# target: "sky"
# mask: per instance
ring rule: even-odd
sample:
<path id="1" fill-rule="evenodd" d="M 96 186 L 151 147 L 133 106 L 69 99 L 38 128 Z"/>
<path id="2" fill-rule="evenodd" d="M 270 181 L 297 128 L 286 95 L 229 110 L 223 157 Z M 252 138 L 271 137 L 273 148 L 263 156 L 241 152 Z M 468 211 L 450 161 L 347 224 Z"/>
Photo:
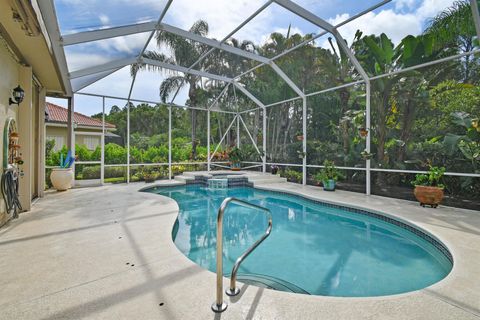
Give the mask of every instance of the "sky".
<path id="1" fill-rule="evenodd" d="M 66 34 L 157 20 L 165 6 L 167 0 L 54 0 L 55 6 L 61 33 Z M 340 33 L 350 44 L 358 28 L 366 34 L 379 34 L 384 32 L 396 43 L 409 34 L 417 35 L 421 33 L 429 19 L 452 4 L 455 0 L 394 0 L 339 28 Z M 264 4 L 264 1 L 235 0 L 174 0 L 162 22 L 187 30 L 195 20 L 202 19 L 209 23 L 209 37 L 221 40 Z M 144 33 L 64 47 L 68 66 L 70 72 L 128 57 L 135 57 L 141 52 L 150 33 Z M 293 32 L 302 34 L 317 33 L 323 31 L 316 26 L 273 3 L 237 32 L 234 37 L 241 40 L 248 39 L 257 44 L 265 43 L 272 32 L 281 32 L 285 34 L 290 25 Z M 335 25 L 380 2 L 380 0 L 293 0 L 329 23 Z M 79 91 L 83 92 L 127 98 L 132 80 L 128 66 Z M 159 85 L 168 74 L 140 72 L 132 91 L 132 98 L 150 101 L 159 101 Z M 103 103 L 101 98 L 75 95 L 75 110 L 88 115 L 101 112 Z M 187 89 L 180 92 L 175 100 L 177 104 L 184 105 L 187 98 Z M 110 99 L 106 99 L 106 113 L 114 103 L 123 107 L 126 101 Z M 153 40 L 147 49 L 168 53 L 168 48 L 157 48 Z M 316 45 L 328 48 L 327 36 L 318 39 Z M 47 98 L 50 102 L 66 106 L 66 100 Z M 89 79 L 85 78 L 76 80 L 77 83 Z"/>

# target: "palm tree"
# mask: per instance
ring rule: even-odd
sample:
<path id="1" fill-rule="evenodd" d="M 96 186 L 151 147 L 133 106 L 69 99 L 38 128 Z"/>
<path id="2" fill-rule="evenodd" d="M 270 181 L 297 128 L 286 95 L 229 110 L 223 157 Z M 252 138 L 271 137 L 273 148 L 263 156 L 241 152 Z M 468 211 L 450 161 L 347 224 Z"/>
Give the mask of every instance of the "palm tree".
<path id="1" fill-rule="evenodd" d="M 464 0 L 455 2 L 449 7 L 430 20 L 424 34 L 428 34 L 433 36 L 435 40 L 435 46 L 438 48 L 444 48 L 445 54 L 447 56 L 460 52 L 470 52 L 475 48 L 474 39 L 476 32 L 470 2 Z M 472 56 L 466 55 L 463 67 L 463 77 L 466 82 L 473 80 L 475 76 L 470 73 L 473 65 Z"/>
<path id="2" fill-rule="evenodd" d="M 156 42 L 158 47 L 166 46 L 171 52 L 171 57 L 168 57 L 164 54 L 154 51 L 146 51 L 143 55 L 143 57 L 154 60 L 189 67 L 197 61 L 201 55 L 210 49 L 209 46 L 169 33 L 163 30 L 158 30 L 155 35 Z M 160 97 L 162 102 L 166 102 L 169 96 L 173 93 L 187 85 L 189 86 L 187 106 L 197 107 L 201 103 L 199 95 L 202 85 L 202 78 L 191 74 L 181 74 L 168 70 L 169 76 L 160 83 L 159 91 Z M 196 150 L 197 144 L 197 113 L 195 109 L 190 109 L 191 115 L 191 121 L 192 159 L 196 159 L 197 154 Z M 204 37 L 207 36 L 209 29 L 208 22 L 201 20 L 197 20 L 188 31 Z M 211 54 L 197 65 L 196 69 L 208 70 L 219 61 L 216 54 Z M 144 70 L 160 72 L 167 72 L 162 67 L 146 64 L 137 65 L 131 66 L 131 71 L 132 77 L 136 72 Z"/>

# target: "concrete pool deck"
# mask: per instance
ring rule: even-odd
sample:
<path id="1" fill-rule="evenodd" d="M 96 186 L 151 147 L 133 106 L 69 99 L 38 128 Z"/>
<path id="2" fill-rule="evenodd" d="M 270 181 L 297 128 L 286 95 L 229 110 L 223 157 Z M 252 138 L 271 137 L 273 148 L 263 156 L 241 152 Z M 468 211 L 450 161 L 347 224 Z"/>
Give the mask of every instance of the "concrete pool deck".
<path id="1" fill-rule="evenodd" d="M 215 296 L 215 275 L 193 263 L 176 248 L 171 239 L 172 227 L 178 212 L 178 205 L 171 199 L 151 193 L 137 192 L 143 187 L 155 184 L 134 183 L 75 189 L 59 193 L 51 193 L 37 202 L 32 210 L 0 229 L 0 319 L 336 319 L 480 319 L 480 212 L 441 206 L 437 209 L 423 208 L 414 202 L 341 191 L 325 192 L 320 188 L 289 183 L 262 183 L 257 187 L 286 191 L 322 200 L 331 201 L 383 212 L 415 224 L 434 235 L 447 245 L 454 258 L 454 269 L 443 281 L 425 289 L 400 295 L 370 298 L 347 298 L 312 296 L 287 293 L 241 284 L 242 292 L 240 297 L 223 297 L 230 304 L 223 314 L 214 314 L 210 308 Z M 168 181 L 155 183 L 169 185 Z"/>

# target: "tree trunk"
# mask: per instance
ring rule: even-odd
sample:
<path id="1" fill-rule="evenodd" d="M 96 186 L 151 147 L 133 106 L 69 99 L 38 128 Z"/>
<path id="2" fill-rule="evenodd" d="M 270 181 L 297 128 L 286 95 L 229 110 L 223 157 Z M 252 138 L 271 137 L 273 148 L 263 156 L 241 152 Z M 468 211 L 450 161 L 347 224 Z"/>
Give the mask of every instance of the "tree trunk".
<path id="1" fill-rule="evenodd" d="M 341 134 L 343 143 L 344 159 L 344 163 L 345 167 L 347 165 L 346 160 L 349 153 L 350 147 L 350 139 L 348 129 L 348 123 L 344 123 L 340 125 L 341 129 Z M 348 109 L 348 102 L 350 97 L 350 93 L 348 89 L 344 88 L 339 90 L 340 106 L 341 106 L 339 124 L 341 123 L 341 120 L 345 113 Z"/>
<path id="2" fill-rule="evenodd" d="M 376 123 L 377 147 L 377 161 L 379 165 L 383 164 L 385 156 L 384 151 L 385 153 L 386 129 L 386 111 L 388 107 L 389 92 L 385 91 L 387 94 L 384 93 L 376 103 L 377 116 Z M 375 175 L 377 176 L 376 183 L 380 187 L 385 185 L 384 176 L 383 172 L 379 172 Z"/>
<path id="3" fill-rule="evenodd" d="M 415 109 L 413 105 L 414 101 L 410 98 L 409 98 L 406 105 L 402 122 L 402 130 L 400 136 L 400 140 L 404 142 L 403 146 L 400 146 L 397 153 L 397 161 L 402 163 L 405 159 L 406 153 L 406 149 L 410 138 L 411 130 L 413 126 L 415 118 Z"/>

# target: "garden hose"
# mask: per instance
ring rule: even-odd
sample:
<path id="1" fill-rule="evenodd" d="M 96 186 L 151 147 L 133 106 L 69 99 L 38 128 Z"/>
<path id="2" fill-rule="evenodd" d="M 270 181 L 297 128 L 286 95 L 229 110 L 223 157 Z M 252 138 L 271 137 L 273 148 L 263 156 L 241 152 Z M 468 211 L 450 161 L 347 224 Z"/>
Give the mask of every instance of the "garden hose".
<path id="1" fill-rule="evenodd" d="M 18 190 L 19 184 L 17 171 L 14 169 L 6 169 L 2 175 L 1 180 L 1 189 L 7 212 L 9 214 L 13 213 L 13 219 L 18 218 L 18 212 L 22 210 L 22 208 L 18 196 Z"/>

